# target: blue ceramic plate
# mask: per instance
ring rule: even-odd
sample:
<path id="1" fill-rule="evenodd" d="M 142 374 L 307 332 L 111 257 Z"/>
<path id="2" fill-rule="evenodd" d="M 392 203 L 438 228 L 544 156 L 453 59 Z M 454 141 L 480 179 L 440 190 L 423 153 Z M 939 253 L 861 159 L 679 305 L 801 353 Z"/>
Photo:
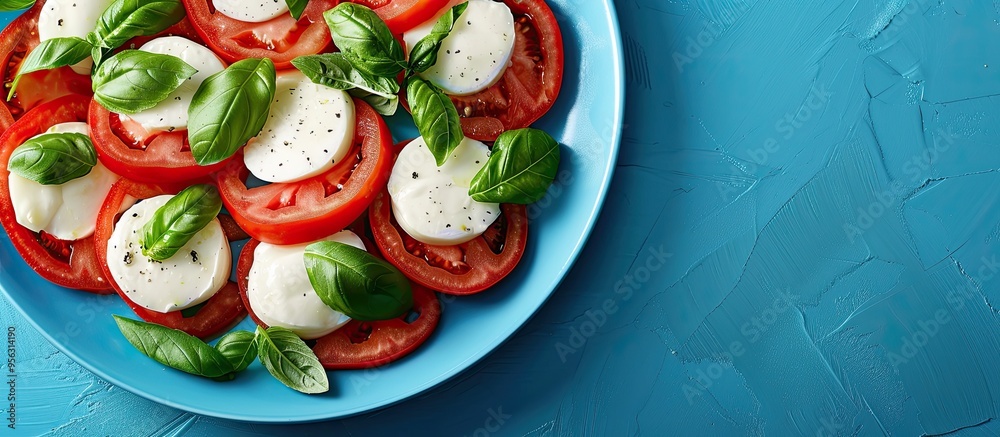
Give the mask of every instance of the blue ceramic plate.
<path id="1" fill-rule="evenodd" d="M 134 316 L 117 296 L 97 296 L 56 287 L 41 279 L 20 259 L 5 234 L 0 235 L 0 287 L 5 295 L 44 336 L 72 359 L 111 383 L 159 403 L 200 414 L 251 422 L 305 422 L 349 416 L 395 403 L 433 387 L 464 370 L 499 346 L 535 313 L 555 289 L 579 253 L 596 220 L 609 185 L 620 138 L 624 94 L 621 41 L 611 0 L 549 0 L 563 30 L 566 55 L 564 84 L 556 105 L 537 126 L 553 134 L 564 146 L 560 185 L 553 187 L 548 197 L 529 209 L 532 220 L 527 252 L 516 271 L 496 287 L 475 296 L 444 300 L 444 317 L 432 338 L 412 355 L 376 370 L 330 372 L 331 391 L 321 395 L 302 395 L 275 381 L 258 362 L 233 382 L 217 383 L 169 369 L 139 354 L 120 334 L 110 314 Z M 389 121 L 398 139 L 416 135 L 409 119 L 398 116 Z M 253 329 L 252 321 L 246 319 L 237 329 Z M 2 15 L 4 25 L 12 17 Z"/>

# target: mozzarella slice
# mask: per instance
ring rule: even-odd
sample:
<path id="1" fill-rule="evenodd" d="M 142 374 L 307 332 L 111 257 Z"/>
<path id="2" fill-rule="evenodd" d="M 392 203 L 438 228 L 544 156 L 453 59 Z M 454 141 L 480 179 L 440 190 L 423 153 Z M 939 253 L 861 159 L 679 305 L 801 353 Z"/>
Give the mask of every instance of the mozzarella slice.
<path id="1" fill-rule="evenodd" d="M 97 216 L 106 196 L 119 177 L 98 162 L 87 175 L 59 185 L 43 185 L 12 173 L 8 177 L 11 198 L 17 223 L 35 232 L 45 232 L 63 240 L 76 240 L 92 235 L 95 229 Z M 57 124 L 46 133 L 60 133 L 69 132 L 89 135 L 88 124 L 80 122 Z"/>
<path id="2" fill-rule="evenodd" d="M 44 41 L 54 38 L 65 37 L 77 37 L 85 39 L 88 33 L 94 30 L 98 19 L 113 0 L 48 0 L 39 14 L 37 25 L 39 40 Z M 93 61 L 89 58 L 71 67 L 76 73 L 89 76 Z"/>
<path id="3" fill-rule="evenodd" d="M 250 307 L 255 315 L 263 322 L 270 326 L 281 326 L 291 330 L 304 339 L 315 339 L 334 331 L 350 321 L 349 317 L 332 309 L 323 302 L 313 288 L 309 280 L 304 261 L 304 255 L 307 244 L 280 246 L 261 242 L 254 251 L 254 262 L 249 273 L 247 295 Z M 341 242 L 364 250 L 365 246 L 358 236 L 349 231 L 343 231 L 321 240 Z"/>
<path id="4" fill-rule="evenodd" d="M 201 45 L 182 37 L 172 36 L 158 38 L 150 41 L 139 48 L 139 50 L 151 53 L 170 55 L 180 58 L 198 71 L 164 100 L 152 108 L 129 116 L 122 116 L 124 121 L 130 119 L 137 122 L 144 128 L 151 133 L 186 129 L 188 121 L 188 111 L 192 98 L 202 82 L 210 76 L 221 71 L 226 67 L 211 50 Z"/>
<path id="5" fill-rule="evenodd" d="M 423 138 L 418 138 L 405 146 L 395 162 L 388 184 L 393 214 L 403 230 L 416 240 L 433 245 L 452 245 L 466 242 L 480 235 L 496 220 L 500 212 L 499 204 L 477 202 L 467 194 L 473 178 L 486 163 L 490 153 L 486 144 L 467 138 L 463 140 L 444 164 L 438 167 Z"/>
<path id="6" fill-rule="evenodd" d="M 269 116 L 259 136 L 252 140 L 244 149 L 245 164 L 254 176 L 266 182 L 294 182 L 320 174 L 330 169 L 347 155 L 353 143 L 355 120 L 355 110 L 353 102 L 346 92 L 315 84 L 297 70 L 279 74 L 276 83 L 276 92 Z"/>
<path id="7" fill-rule="evenodd" d="M 162 262 L 143 256 L 140 243 L 143 225 L 173 196 L 163 195 L 147 199 L 135 204 L 123 213 L 107 244 L 107 261 L 112 278 L 131 300 L 144 308 L 163 313 L 189 308 L 209 299 L 226 284 L 230 275 L 231 255 L 229 244 L 218 219 L 214 220 L 196 234 L 172 257 Z"/>
<path id="8" fill-rule="evenodd" d="M 488 0 L 470 0 L 465 11 L 450 33 L 441 43 L 436 64 L 420 75 L 443 89 L 446 93 L 454 95 L 465 95 L 474 94 L 495 84 L 503 74 L 509 63 L 513 52 L 515 35 L 513 15 L 505 3 Z M 403 37 L 407 47 L 407 51 L 412 50 L 419 41 L 430 33 L 437 19 L 435 19 L 404 33 Z"/>
<path id="9" fill-rule="evenodd" d="M 217 11 L 226 16 L 239 21 L 256 23 L 269 21 L 282 15 L 289 11 L 285 0 L 259 0 L 255 1 L 243 0 L 213 0 L 213 5 Z"/>

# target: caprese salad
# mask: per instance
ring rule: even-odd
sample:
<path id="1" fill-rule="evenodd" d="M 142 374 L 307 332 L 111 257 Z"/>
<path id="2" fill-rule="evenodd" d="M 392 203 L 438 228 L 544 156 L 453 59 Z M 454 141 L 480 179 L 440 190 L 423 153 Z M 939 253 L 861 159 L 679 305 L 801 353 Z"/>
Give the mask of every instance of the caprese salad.
<path id="1" fill-rule="evenodd" d="M 229 380 L 257 359 L 285 385 L 308 394 L 329 389 L 325 369 L 357 369 L 383 365 L 412 352 L 430 336 L 442 314 L 437 293 L 465 295 L 487 290 L 512 272 L 526 249 L 528 223 L 525 206 L 542 198 L 558 170 L 560 145 L 547 133 L 530 127 L 554 103 L 562 81 L 563 51 L 558 23 L 543 0 L 0 0 L 0 10 L 28 9 L 0 34 L 0 68 L 5 90 L 0 121 L 0 221 L 21 257 L 42 277 L 60 286 L 120 296 L 142 321 L 114 316 L 122 333 L 138 350 L 168 367 L 217 380 Z M 383 117 L 395 114 L 401 106 L 411 113 L 420 137 L 395 144 Z M 228 331 L 248 314 L 259 325 L 255 332 Z M 230 245 L 245 241 L 236 257 Z"/>

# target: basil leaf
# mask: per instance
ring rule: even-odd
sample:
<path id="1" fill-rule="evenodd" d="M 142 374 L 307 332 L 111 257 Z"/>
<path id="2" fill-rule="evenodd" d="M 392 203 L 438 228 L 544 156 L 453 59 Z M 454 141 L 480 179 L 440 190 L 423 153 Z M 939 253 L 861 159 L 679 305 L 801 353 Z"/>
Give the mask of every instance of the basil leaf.
<path id="1" fill-rule="evenodd" d="M 345 90 L 357 88 L 374 93 L 385 94 L 396 94 L 399 90 L 399 84 L 391 78 L 373 76 L 354 68 L 342 53 L 329 53 L 316 55 L 301 56 L 293 60 L 292 64 L 315 83 L 336 89 Z"/>
<path id="2" fill-rule="evenodd" d="M 220 162 L 232 156 L 241 147 L 260 132 L 268 118 L 276 87 L 276 74 L 273 62 L 269 58 L 241 60 L 205 80 L 193 97 L 189 110 L 188 134 L 191 151 L 197 163 L 201 165 L 209 165 Z"/>
<path id="3" fill-rule="evenodd" d="M 25 9 L 31 6 L 35 3 L 34 0 L 0 0 L 0 12 L 18 11 L 19 10 Z"/>
<path id="4" fill-rule="evenodd" d="M 536 202 L 543 197 L 557 174 L 560 158 L 559 144 L 548 134 L 538 129 L 527 128 L 504 132 L 498 137 L 494 145 L 489 159 L 472 180 L 469 193 L 473 200 L 481 202 L 529 204 Z"/>
<path id="5" fill-rule="evenodd" d="M 308 4 L 308 0 L 285 0 L 292 17 L 297 20 L 300 18 L 304 10 Z"/>
<path id="6" fill-rule="evenodd" d="M 347 90 L 352 96 L 366 101 L 377 111 L 384 115 L 394 115 L 398 106 L 398 100 L 399 84 L 393 78 L 379 77 L 370 75 L 354 68 L 341 52 L 316 55 L 302 56 L 293 60 L 292 64 L 315 83 L 336 89 Z"/>
<path id="7" fill-rule="evenodd" d="M 84 60 L 90 55 L 91 45 L 85 40 L 75 37 L 66 37 L 64 38 L 54 38 L 43 41 L 25 57 L 10 88 L 7 98 L 8 102 L 14 95 L 20 79 L 23 75 L 38 71 L 74 65 Z"/>
<path id="8" fill-rule="evenodd" d="M 89 174 L 97 162 L 96 152 L 90 138 L 86 135 L 77 133 L 53 133 L 42 135 L 28 140 L 13 151 L 8 166 L 10 171 L 22 177 L 44 185 L 58 185 Z"/>
<path id="9" fill-rule="evenodd" d="M 385 320 L 398 317 L 406 313 L 413 305 L 412 290 L 408 279 L 395 267 L 363 250 L 346 244 L 329 241 L 320 241 L 306 247 L 304 258 L 307 274 L 314 289 L 324 303 L 333 309 L 343 313 L 352 318 L 363 321 Z"/>
<path id="10" fill-rule="evenodd" d="M 323 14 L 330 29 L 333 41 L 350 63 L 357 69 L 369 75 L 381 77 L 394 77 L 404 69 L 406 65 L 403 49 L 386 25 L 370 8 L 353 3 L 344 2 Z"/>
<path id="11" fill-rule="evenodd" d="M 416 72 L 421 73 L 433 66 L 437 61 L 438 53 L 441 47 L 443 41 L 451 32 L 455 24 L 468 6 L 468 1 L 454 6 L 451 10 L 440 17 L 433 27 L 430 33 L 419 41 L 410 52 L 409 69 Z"/>
<path id="12" fill-rule="evenodd" d="M 143 354 L 166 366 L 192 374 L 210 378 L 219 378 L 234 372 L 232 364 L 217 350 L 201 340 L 182 331 L 155 324 L 138 321 L 114 315 L 115 320 L 121 332 L 131 344 Z"/>
<path id="13" fill-rule="evenodd" d="M 371 106 L 374 110 L 382 115 L 391 116 L 395 114 L 399 105 L 399 97 L 395 94 L 380 94 L 360 89 L 359 87 L 348 91 L 351 96 L 363 100 Z"/>
<path id="14" fill-rule="evenodd" d="M 152 36 L 164 30 L 183 19 L 186 14 L 181 0 L 115 0 L 103 13 L 97 21 L 97 25 L 92 37 L 87 37 L 96 46 L 112 49 L 119 47 L 132 38 L 140 36 Z M 95 56 L 95 63 L 99 63 L 100 59 Z"/>
<path id="15" fill-rule="evenodd" d="M 327 374 L 313 351 L 294 333 L 286 328 L 276 327 L 271 327 L 265 330 L 258 325 L 256 332 L 257 336 L 258 355 L 262 364 L 273 376 L 287 386 L 300 392 L 309 394 L 322 393 L 329 390 L 329 382 Z"/>
<path id="16" fill-rule="evenodd" d="M 420 134 L 423 138 L 434 156 L 438 166 L 442 165 L 464 138 L 460 120 L 455 105 L 445 93 L 429 82 L 421 78 L 414 76 L 407 80 L 407 98 L 410 105 L 413 118 Z"/>
<path id="17" fill-rule="evenodd" d="M 110 111 L 125 114 L 132 114 L 152 108 L 165 99 L 190 77 L 197 73 L 195 69 L 179 58 L 169 55 L 150 53 L 137 50 L 125 50 L 113 56 L 98 66 L 92 77 L 95 100 Z"/>
<path id="18" fill-rule="evenodd" d="M 223 336 L 218 342 L 215 347 L 231 364 L 235 372 L 240 372 L 246 369 L 257 357 L 257 350 L 256 337 L 253 333 L 246 331 L 233 331 Z"/>
<path id="19" fill-rule="evenodd" d="M 216 218 L 222 207 L 222 201 L 217 188 L 208 184 L 201 184 L 191 186 L 183 190 L 157 209 L 151 218 L 144 224 L 140 241 L 143 255 L 159 261 L 167 260 L 171 257 L 201 230 Z"/>

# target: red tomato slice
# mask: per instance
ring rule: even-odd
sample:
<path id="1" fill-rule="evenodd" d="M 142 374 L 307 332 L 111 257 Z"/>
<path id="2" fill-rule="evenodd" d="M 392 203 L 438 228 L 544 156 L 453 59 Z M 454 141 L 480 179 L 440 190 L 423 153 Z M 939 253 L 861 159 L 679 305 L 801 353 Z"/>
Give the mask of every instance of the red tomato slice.
<path id="1" fill-rule="evenodd" d="M 137 315 L 145 321 L 181 330 L 199 338 L 209 338 L 230 328 L 240 321 L 246 314 L 237 284 L 230 282 L 204 303 L 197 313 L 185 318 L 181 311 L 163 313 L 152 311 L 138 305 L 129 298 L 113 280 L 109 280 L 112 287 Z M 101 243 L 96 245 L 97 257 L 106 277 L 112 278 L 107 261 L 107 243 L 110 239 L 117 221 L 127 201 L 131 199 L 145 199 L 164 194 L 172 194 L 176 191 L 123 179 L 113 186 L 98 217 L 98 226 L 94 236 L 96 241 Z M 222 226 L 231 242 L 241 237 L 234 233 L 231 226 Z M 220 217 L 224 224 L 226 219 Z"/>
<path id="2" fill-rule="evenodd" d="M 189 18 L 195 29 L 214 52 L 230 63 L 247 58 L 270 58 L 278 69 L 289 68 L 291 60 L 299 56 L 320 53 L 331 45 L 330 33 L 322 14 L 337 5 L 341 0 L 311 0 L 297 22 L 289 13 L 263 23 L 249 23 L 233 19 L 216 11 L 210 0 L 183 0 Z"/>
<path id="3" fill-rule="evenodd" d="M 450 246 L 435 246 L 422 243 L 412 238 L 401 229 L 392 214 L 391 201 L 388 193 L 384 190 L 375 200 L 369 211 L 369 217 L 375 240 L 387 260 L 395 266 L 414 282 L 446 294 L 461 295 L 474 294 L 493 286 L 513 270 L 523 255 L 527 240 L 528 221 L 525 207 L 521 205 L 501 204 L 501 214 L 490 228 L 479 237 L 463 244 Z"/>
<path id="4" fill-rule="evenodd" d="M 449 6 L 450 0 L 349 0 L 355 3 L 363 5 L 374 10 L 394 34 L 400 34 L 435 17 L 440 11 Z"/>
<path id="5" fill-rule="evenodd" d="M 441 315 L 441 305 L 433 291 L 414 283 L 412 287 L 414 298 L 414 307 L 411 313 L 417 313 L 417 319 L 408 322 L 409 314 L 396 319 L 371 322 L 362 322 L 353 320 L 337 330 L 316 340 L 313 349 L 323 366 L 328 369 L 361 369 L 380 366 L 396 360 L 412 352 L 428 338 L 437 326 Z M 258 325 L 267 327 L 253 312 L 247 296 L 248 278 L 254 259 L 254 251 L 260 242 L 252 239 L 242 250 L 237 267 L 237 275 L 241 296 L 250 315 Z M 366 238 L 362 237 L 370 252 L 377 255 L 378 251 Z"/>
<path id="6" fill-rule="evenodd" d="M 45 0 L 38 0 L 35 5 L 10 23 L 0 34 L 0 75 L 4 85 L 0 107 L 0 133 L 27 111 L 42 104 L 70 94 L 76 94 L 88 96 L 92 95 L 90 76 L 76 74 L 70 67 L 39 71 L 23 76 L 18 85 L 17 91 L 11 101 L 6 101 L 6 95 L 25 56 L 39 44 L 37 25 L 38 16 L 45 4 Z"/>
<path id="7" fill-rule="evenodd" d="M 300 182 L 271 184 L 249 189 L 246 183 L 249 173 L 241 159 L 234 160 L 217 175 L 217 183 L 227 209 L 242 228 L 255 239 L 275 244 L 296 244 L 318 240 L 346 227 L 362 215 L 380 190 L 386 186 L 393 163 L 393 157 L 391 133 L 382 118 L 363 101 L 355 99 L 356 117 L 354 149 L 346 155 L 357 158 L 343 160 L 328 172 Z"/>
<path id="8" fill-rule="evenodd" d="M 76 95 L 69 95 L 37 107 L 28 113 L 0 136 L 0 180 L 0 220 L 14 246 L 30 267 L 42 277 L 60 286 L 105 294 L 110 293 L 110 285 L 103 274 L 95 249 L 95 236 L 72 241 L 59 240 L 45 233 L 37 233 L 17 224 L 10 194 L 8 163 L 12 152 L 26 140 L 43 132 L 53 125 L 60 123 L 86 121 L 88 97 Z"/>
<path id="9" fill-rule="evenodd" d="M 495 85 L 479 93 L 468 96 L 451 96 L 462 119 L 463 130 L 466 136 L 482 141 L 493 141 L 504 131 L 527 127 L 544 115 L 553 105 L 561 88 L 564 64 L 563 45 L 561 31 L 553 13 L 543 0 L 504 0 L 514 14 L 515 24 L 515 44 L 510 66 Z"/>
<path id="10" fill-rule="evenodd" d="M 113 172 L 135 181 L 156 184 L 171 184 L 183 187 L 202 180 L 226 166 L 233 158 L 213 165 L 205 166 L 198 165 L 190 151 L 187 136 L 187 130 L 179 130 L 151 135 L 136 122 L 123 123 L 119 114 L 110 112 L 95 100 L 90 105 L 89 121 L 96 151 L 101 162 Z"/>

